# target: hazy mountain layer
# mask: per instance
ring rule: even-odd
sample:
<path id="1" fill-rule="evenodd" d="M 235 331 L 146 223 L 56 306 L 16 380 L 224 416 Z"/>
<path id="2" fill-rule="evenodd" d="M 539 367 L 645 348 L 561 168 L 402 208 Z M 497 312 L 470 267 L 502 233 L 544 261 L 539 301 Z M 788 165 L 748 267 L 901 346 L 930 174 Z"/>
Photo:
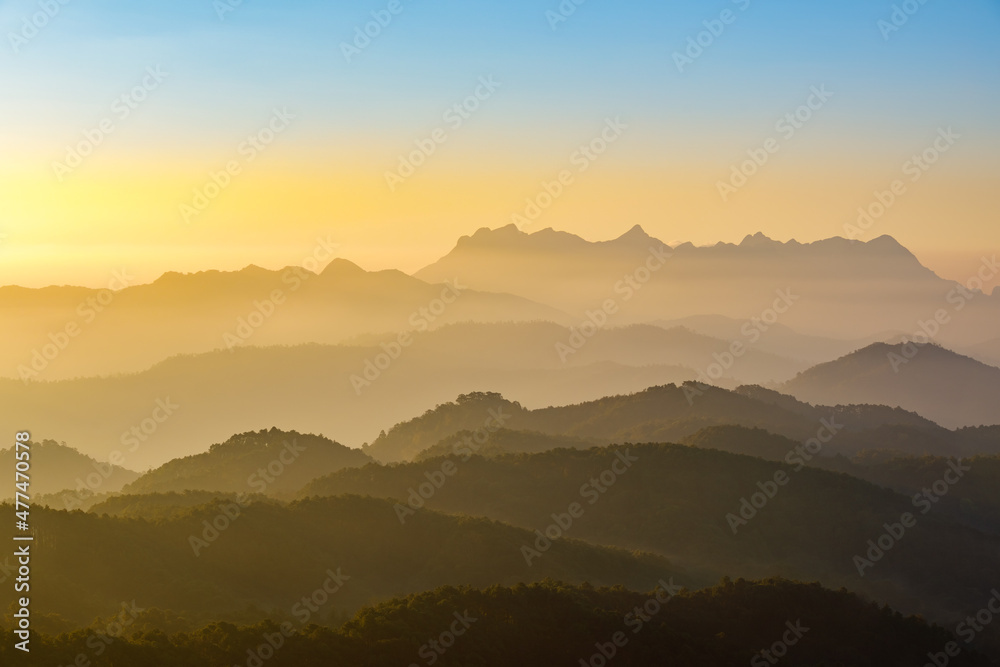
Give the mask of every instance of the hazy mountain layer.
<path id="1" fill-rule="evenodd" d="M 463 283 L 460 276 L 451 276 L 433 285 L 395 271 L 367 272 L 345 260 L 334 260 L 319 275 L 295 266 L 275 272 L 252 266 L 238 272 L 207 271 L 195 274 L 168 273 L 151 284 L 130 286 L 116 292 L 70 287 L 28 288 L 0 286 L 0 317 L 19 326 L 6 329 L 0 355 L 0 376 L 44 381 L 142 370 L 173 355 L 231 349 L 245 345 L 291 345 L 307 343 L 336 343 L 360 334 L 391 332 L 418 335 L 449 322 L 473 321 L 496 322 L 547 320 L 569 324 L 564 314 L 520 297 L 477 292 Z"/>
<path id="2" fill-rule="evenodd" d="M 7 408 L 0 413 L 0 427 L 12 432 L 28 428 L 35 439 L 63 439 L 89 455 L 104 461 L 116 451 L 124 454 L 124 465 L 138 470 L 157 466 L 171 459 L 202 452 L 208 443 L 224 441 L 235 433 L 274 427 L 325 434 L 353 447 L 375 438 L 379 431 L 463 393 L 483 389 L 502 391 L 536 407 L 590 400 L 612 393 L 639 391 L 649 386 L 693 379 L 697 371 L 670 365 L 630 365 L 608 361 L 585 364 L 571 360 L 563 365 L 549 340 L 534 338 L 535 325 L 471 328 L 462 347 L 460 329 L 422 334 L 393 360 L 381 345 L 250 348 L 173 358 L 137 375 L 24 384 L 15 380 L 0 380 L 0 399 Z M 534 348 L 521 344 L 526 339 L 536 341 Z"/>
<path id="3" fill-rule="evenodd" d="M 942 308 L 952 315 L 939 333 L 944 343 L 969 345 L 997 337 L 1000 318 L 1000 295 L 988 296 L 976 291 L 976 275 L 962 286 L 938 277 L 891 237 L 881 236 L 865 243 L 837 237 L 807 244 L 774 241 L 760 234 L 746 237 L 740 245 L 721 243 L 707 248 L 684 244 L 671 249 L 636 226 L 617 240 L 592 243 L 572 234 L 545 229 L 528 235 L 511 225 L 495 230 L 483 229 L 460 239 L 451 253 L 414 274 L 433 283 L 458 274 L 474 288 L 521 295 L 584 318 L 610 298 L 620 310 L 610 317 L 618 324 L 717 314 L 751 324 L 754 318 L 817 336 L 858 340 L 890 331 L 911 333 Z M 984 273 L 997 270 L 995 257 L 984 259 Z"/>
<path id="4" fill-rule="evenodd" d="M 30 453 L 30 496 L 50 494 L 69 489 L 73 490 L 80 495 L 91 495 L 96 492 L 116 492 L 139 477 L 139 473 L 106 461 L 99 461 L 84 454 L 72 447 L 49 440 L 32 443 Z M 0 463 L 6 471 L 15 471 L 15 451 L 12 447 L 0 450 Z M 0 498 L 13 499 L 14 488 L 13 483 L 1 486 Z"/>
<path id="5" fill-rule="evenodd" d="M 835 432 L 868 429 L 887 424 L 907 425 L 941 434 L 950 433 L 922 417 L 899 409 L 873 405 L 811 406 L 773 392 L 756 388 L 741 388 L 740 392 L 690 383 L 682 386 L 671 385 L 654 387 L 633 394 L 610 396 L 579 404 L 530 410 L 495 393 L 476 393 L 459 396 L 456 401 L 441 404 L 420 416 L 398 424 L 366 447 L 366 452 L 378 460 L 395 461 L 411 459 L 421 451 L 448 438 L 459 441 L 454 434 L 464 430 L 479 431 L 482 438 L 502 425 L 508 428 L 591 440 L 597 442 L 651 441 L 666 442 L 677 441 L 708 426 L 730 424 L 762 428 L 802 442 L 820 434 L 836 448 Z"/>
<path id="6" fill-rule="evenodd" d="M 879 403 L 911 409 L 947 427 L 994 425 L 1000 423 L 1000 368 L 990 366 L 935 345 L 917 345 L 912 344 L 875 344 L 836 360 L 809 369 L 784 385 L 782 390 L 806 401 L 817 403 Z"/>

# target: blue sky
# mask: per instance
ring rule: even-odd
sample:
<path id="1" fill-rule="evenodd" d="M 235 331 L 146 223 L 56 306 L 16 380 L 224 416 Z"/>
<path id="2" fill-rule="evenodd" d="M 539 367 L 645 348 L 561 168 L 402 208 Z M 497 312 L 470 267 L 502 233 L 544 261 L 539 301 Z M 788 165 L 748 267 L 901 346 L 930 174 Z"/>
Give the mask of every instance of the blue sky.
<path id="1" fill-rule="evenodd" d="M 553 30 L 545 12 L 559 11 L 559 1 L 401 0 L 402 12 L 350 63 L 340 50 L 389 0 L 335 2 L 246 0 L 220 18 L 214 0 L 8 0 L 0 4 L 0 174 L 19 178 L 0 195 L 11 199 L 6 229 L 25 245 L 57 244 L 69 229 L 89 225 L 94 244 L 137 244 L 136 214 L 159 226 L 147 243 L 224 245 L 234 230 L 267 226 L 242 220 L 238 205 L 206 216 L 206 231 L 185 236 L 174 228 L 167 190 L 143 212 L 136 207 L 95 228 L 96 211 L 81 211 L 79 201 L 108 202 L 107 181 L 123 170 L 151 182 L 194 183 L 281 106 L 298 114 L 295 126 L 263 164 L 275 174 L 352 174 L 356 202 L 304 191 L 295 211 L 273 224 L 275 236 L 294 228 L 306 237 L 321 227 L 340 230 L 343 244 L 374 265 L 400 263 L 415 269 L 475 227 L 505 224 L 506 212 L 610 117 L 620 116 L 631 124 L 627 140 L 595 170 L 593 186 L 569 196 L 549 224 L 593 238 L 613 237 L 636 221 L 669 240 L 728 241 L 759 229 L 779 238 L 815 239 L 834 235 L 858 204 L 893 177 L 907 156 L 927 145 L 939 127 L 959 127 L 963 143 L 884 228 L 912 248 L 966 254 L 1000 243 L 988 195 L 995 191 L 1000 155 L 1000 2 L 928 0 L 885 40 L 879 26 L 902 1 L 749 0 L 675 3 L 587 0 Z M 823 83 L 836 95 L 760 182 L 758 193 L 723 209 L 714 197 L 715 181 L 774 131 L 775 120 L 803 103 L 811 87 Z M 385 169 L 440 123 L 443 111 L 472 92 L 483 75 L 493 75 L 503 86 L 404 195 L 382 201 L 374 193 Z M 155 64 L 171 76 L 111 138 L 71 186 L 90 192 L 48 191 L 52 164 Z M 727 10 L 736 19 L 681 73 L 672 56 Z M 10 35 L 49 1 L 60 11 L 15 54 Z M 445 180 L 457 174 L 480 180 L 460 185 L 485 203 L 452 209 Z M 810 208 L 802 191 L 801 175 L 813 174 Z M 260 250 L 278 242 L 262 232 L 249 245 Z M 221 265 L 249 263 L 254 256 L 226 256 Z M 949 210 L 955 213 L 946 235 L 938 223 Z M 64 195 L 63 209 L 39 205 Z M 658 190 L 664 181 L 676 186 L 666 195 Z"/>

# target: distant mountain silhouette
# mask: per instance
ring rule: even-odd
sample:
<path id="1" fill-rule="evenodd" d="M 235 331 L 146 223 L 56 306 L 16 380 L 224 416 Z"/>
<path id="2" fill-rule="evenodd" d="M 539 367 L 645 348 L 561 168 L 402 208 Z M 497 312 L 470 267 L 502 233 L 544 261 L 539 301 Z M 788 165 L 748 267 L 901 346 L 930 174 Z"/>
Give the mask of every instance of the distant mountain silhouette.
<path id="1" fill-rule="evenodd" d="M 0 428 L 20 429 L 21 420 L 40 425 L 38 436 L 65 439 L 78 449 L 101 459 L 115 450 L 129 451 L 130 465 L 143 469 L 201 451 L 202 443 L 223 441 L 237 432 L 274 426 L 330 434 L 353 447 L 373 439 L 379 431 L 428 408 L 484 386 L 515 396 L 532 407 L 572 403 L 693 379 L 715 362 L 713 355 L 727 351 L 728 343 L 679 328 L 670 330 L 644 325 L 600 331 L 579 348 L 570 347 L 572 331 L 556 324 L 539 322 L 514 324 L 458 324 L 415 335 L 406 350 L 393 350 L 396 334 L 356 336 L 344 345 L 237 349 L 173 358 L 135 375 L 33 383 L 27 387 L 17 380 L 0 380 L 0 398 L 9 409 L 0 412 Z M 718 382 L 729 384 L 789 379 L 806 366 L 751 349 Z M 151 433 L 140 432 L 138 441 L 127 434 L 149 419 L 161 400 L 180 406 Z M 79 406 L 74 412 L 51 411 L 53 404 Z M 386 347 L 398 356 L 387 367 Z M 559 343 L 574 351 L 560 355 Z M 81 421 L 80 414 L 93 416 Z"/>
<path id="2" fill-rule="evenodd" d="M 115 293 L 74 287 L 25 288 L 0 286 L 0 311 L 20 325 L 5 332 L 5 344 L 0 350 L 0 376 L 44 380 L 140 371 L 175 354 L 204 352 L 244 345 L 336 343 L 360 334 L 414 332 L 420 333 L 446 323 L 468 321 L 497 322 L 546 320 L 569 324 L 568 317 L 556 310 L 513 295 L 489 294 L 468 289 L 459 274 L 432 285 L 394 270 L 367 272 L 347 260 L 336 259 L 318 274 L 294 266 L 273 272 L 252 265 L 238 272 L 209 271 L 192 274 L 167 273 L 151 284 L 131 286 Z"/>
<path id="3" fill-rule="evenodd" d="M 830 362 L 813 367 L 783 385 L 782 390 L 806 401 L 824 403 L 858 403 L 875 402 L 897 406 L 917 412 L 947 427 L 994 425 L 1000 423 L 1000 370 L 933 344 L 913 345 L 877 343 Z"/>
<path id="4" fill-rule="evenodd" d="M 202 453 L 206 442 L 223 442 L 236 433 L 276 426 L 282 429 L 327 434 L 352 447 L 377 441 L 379 432 L 477 389 L 487 389 L 515 398 L 532 411 L 554 405 L 575 406 L 540 412 L 529 420 L 507 424 L 507 428 L 590 439 L 603 443 L 625 440 L 677 441 L 708 426 L 730 424 L 758 427 L 802 441 L 814 435 L 822 418 L 849 412 L 851 428 L 868 429 L 889 423 L 939 431 L 944 439 L 950 433 L 912 412 L 872 405 L 838 411 L 811 406 L 765 389 L 742 387 L 735 393 L 698 385 L 680 386 L 698 376 L 695 370 L 664 364 L 643 366 L 600 360 L 613 355 L 624 363 L 630 361 L 626 345 L 607 347 L 597 337 L 579 353 L 591 355 L 588 363 L 570 361 L 563 365 L 550 345 L 560 330 L 552 324 L 514 325 L 458 325 L 425 334 L 386 368 L 371 375 L 369 365 L 385 351 L 380 345 L 306 346 L 244 349 L 172 358 L 140 374 L 24 385 L 17 380 L 0 380 L 0 429 L 15 430 L 25 423 L 38 424 L 36 438 L 64 438 L 82 453 L 104 460 L 114 451 L 129 451 L 128 465 L 141 469 L 159 466 L 172 459 Z M 429 432 L 413 443 L 372 450 L 374 457 L 408 458 L 461 430 L 479 429 L 488 417 L 484 409 L 468 417 L 468 422 Z M 629 345 L 641 348 L 648 332 L 653 350 L 660 340 L 691 341 L 678 349 L 697 350 L 703 339 L 680 330 L 673 332 L 649 328 L 620 332 Z M 160 401 L 177 405 L 170 416 L 132 443 L 132 430 L 150 423 Z M 615 403 L 645 405 L 609 418 L 605 407 Z M 365 375 L 373 380 L 358 393 L 351 379 Z M 74 411 L 52 411 L 51 405 L 74 405 Z M 544 414 L 573 416 L 548 423 Z M 584 424 L 599 423 L 601 429 L 588 432 Z M 660 358 L 667 360 L 672 353 L 667 347 Z M 928 447 L 927 453 L 950 453 Z M 757 363 L 747 356 L 748 369 Z M 609 340 L 620 334 L 608 331 Z"/>
<path id="5" fill-rule="evenodd" d="M 812 364 L 820 363 L 834 359 L 872 342 L 889 340 L 899 332 L 884 332 L 861 340 L 847 340 L 802 334 L 779 322 L 767 327 L 751 345 L 753 350 L 777 355 L 785 359 L 798 360 Z M 698 333 L 718 339 L 749 342 L 746 332 L 754 332 L 754 325 L 744 320 L 717 315 L 697 315 L 678 319 L 657 321 L 650 323 L 669 329 L 681 326 Z"/>
<path id="6" fill-rule="evenodd" d="M 107 459 L 99 460 L 83 454 L 72 447 L 49 440 L 30 444 L 30 496 L 51 494 L 69 489 L 81 496 L 120 491 L 126 485 L 138 478 L 140 474 L 121 466 L 110 463 Z M 0 463 L 6 470 L 15 471 L 15 448 L 0 449 Z M 13 480 L 11 484 L 5 484 L 0 492 L 0 499 L 12 499 L 14 495 Z"/>
<path id="7" fill-rule="evenodd" d="M 774 303 L 777 290 L 788 290 L 799 299 L 777 322 L 809 335 L 862 340 L 889 331 L 915 331 L 919 319 L 949 305 L 948 297 L 958 285 L 935 275 L 894 239 L 885 235 L 864 243 L 837 237 L 809 243 L 777 242 L 759 233 L 747 236 L 739 245 L 724 243 L 699 248 L 687 243 L 671 248 L 636 227 L 616 240 L 592 243 L 572 234 L 545 229 L 528 235 L 512 225 L 495 230 L 483 229 L 461 238 L 451 252 L 413 275 L 432 282 L 458 274 L 476 289 L 517 294 L 583 318 L 609 298 L 618 300 L 620 310 L 613 317 L 615 324 L 679 319 L 698 315 L 719 315 L 745 322 L 764 313 Z M 963 313 L 941 333 L 942 341 L 955 345 L 973 344 L 996 335 L 1000 311 L 1000 296 L 979 295 L 966 300 Z M 642 282 L 636 287 L 623 282 L 627 275 Z M 660 253 L 671 255 L 661 263 Z"/>
<path id="8" fill-rule="evenodd" d="M 0 379 L 0 426 L 12 433 L 26 424 L 36 424 L 35 437 L 61 438 L 95 458 L 105 458 L 115 450 L 128 450 L 121 440 L 151 417 L 160 400 L 179 406 L 129 452 L 129 464 L 141 469 L 158 466 L 171 459 L 201 453 L 206 443 L 224 441 L 234 433 L 271 427 L 325 434 L 354 447 L 373 440 L 382 429 L 479 387 L 494 388 L 538 407 L 589 400 L 611 393 L 639 391 L 649 386 L 692 379 L 698 374 L 694 370 L 668 365 L 632 366 L 608 361 L 583 365 L 570 362 L 563 367 L 553 347 L 547 344 L 526 347 L 514 329 L 498 329 L 491 335 L 463 335 L 457 330 L 437 338 L 437 331 L 422 335 L 385 370 L 370 369 L 385 351 L 380 345 L 338 346 L 309 345 L 293 347 L 249 348 L 170 358 L 145 372 L 124 376 L 70 380 L 24 386 L 20 381 Z M 355 389 L 353 378 L 372 378 L 370 385 Z M 53 410 L 52 405 L 73 405 L 73 410 Z"/>

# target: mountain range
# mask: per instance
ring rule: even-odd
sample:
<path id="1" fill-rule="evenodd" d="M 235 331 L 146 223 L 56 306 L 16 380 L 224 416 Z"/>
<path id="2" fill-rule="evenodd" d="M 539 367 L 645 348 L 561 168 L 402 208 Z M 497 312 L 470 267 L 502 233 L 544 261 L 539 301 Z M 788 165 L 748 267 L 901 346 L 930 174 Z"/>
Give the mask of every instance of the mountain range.
<path id="1" fill-rule="evenodd" d="M 975 274 L 965 286 L 938 277 L 888 235 L 865 243 L 836 237 L 807 244 L 778 242 L 756 233 L 740 243 L 701 247 L 685 244 L 670 247 L 636 227 L 613 241 L 590 242 L 574 235 L 547 229 L 529 235 L 510 226 L 462 237 L 448 255 L 410 276 L 395 270 L 369 272 L 344 259 L 335 259 L 318 273 L 296 266 L 271 271 L 251 265 L 239 272 L 166 273 L 151 284 L 133 285 L 125 274 L 117 291 L 55 286 L 41 289 L 0 286 L 0 314 L 19 325 L 8 332 L 8 343 L 0 353 L 0 376 L 37 382 L 142 371 L 171 356 L 255 346 L 351 343 L 356 337 L 418 335 L 450 323 L 550 322 L 584 332 L 633 324 L 682 325 L 705 335 L 742 343 L 756 353 L 782 357 L 770 372 L 778 381 L 791 365 L 825 362 L 869 343 L 923 335 L 930 325 L 933 340 L 993 364 L 1000 358 L 996 327 L 1000 314 L 1000 295 L 986 295 L 974 288 Z"/>
<path id="2" fill-rule="evenodd" d="M 688 243 L 670 247 L 636 226 L 616 240 L 592 243 L 572 234 L 547 229 L 528 234 L 511 225 L 496 230 L 480 229 L 474 235 L 462 237 L 451 252 L 413 275 L 432 282 L 456 274 L 474 288 L 523 296 L 583 318 L 608 299 L 616 299 L 621 307 L 614 317 L 615 324 L 715 315 L 746 322 L 757 316 L 813 336 L 860 339 L 890 332 L 913 333 L 940 309 L 954 310 L 952 320 L 939 333 L 942 344 L 974 345 L 996 338 L 1000 296 L 975 291 L 975 271 L 964 286 L 937 276 L 889 235 L 864 242 L 837 237 L 809 243 L 775 241 L 759 233 L 747 236 L 739 245 L 723 243 L 701 248 Z M 791 294 L 794 303 L 785 312 L 767 313 L 784 294 Z M 996 272 L 996 258 L 983 257 L 987 268 Z"/>
<path id="3" fill-rule="evenodd" d="M 682 330 L 641 329 L 603 332 L 609 340 L 630 341 L 627 345 L 602 347 L 604 341 L 595 337 L 593 349 L 583 348 L 593 361 L 561 364 L 550 345 L 554 325 L 524 324 L 520 325 L 457 325 L 428 333 L 358 392 L 351 377 L 364 377 L 366 361 L 377 358 L 383 347 L 323 346 L 253 348 L 172 358 L 141 374 L 24 385 L 15 380 L 0 380 L 0 398 L 10 409 L 0 415 L 0 428 L 19 429 L 26 423 L 40 425 L 34 434 L 40 439 L 64 439 L 81 452 L 105 462 L 117 452 L 119 465 L 139 471 L 203 451 L 202 442 L 222 442 L 235 433 L 271 428 L 327 434 L 350 447 L 371 443 L 370 454 L 390 460 L 408 459 L 455 431 L 479 429 L 487 418 L 486 406 L 471 412 L 461 424 L 447 432 L 433 432 L 419 442 L 390 446 L 378 433 L 477 388 L 516 399 L 533 416 L 516 418 L 506 428 L 588 438 L 606 444 L 617 439 L 682 439 L 707 426 L 725 424 L 762 427 L 803 441 L 814 434 L 821 419 L 849 408 L 878 416 L 863 424 L 869 430 L 885 426 L 917 428 L 908 440 L 892 436 L 902 452 L 957 453 L 967 450 L 953 429 L 997 423 L 996 369 L 941 348 L 928 347 L 893 374 L 886 352 L 897 348 L 876 345 L 797 376 L 781 387 L 781 392 L 729 380 L 730 390 L 697 382 L 698 370 L 666 364 L 646 365 L 628 355 L 646 346 L 663 361 L 681 361 L 677 350 L 702 350 L 702 363 L 712 362 L 710 342 Z M 612 396 L 623 405 L 647 405 L 596 431 L 585 428 Z M 863 435 L 840 438 L 844 454 L 871 447 Z M 869 377 L 882 377 L 878 392 L 868 388 Z M 767 358 L 747 356 L 747 370 Z M 940 393 L 941 378 L 949 378 L 950 391 Z M 678 348 L 663 347 L 656 353 L 657 345 L 677 341 Z M 617 354 L 618 362 L 600 358 Z"/>
<path id="4" fill-rule="evenodd" d="M 486 630 L 469 648 L 449 652 L 441 664 L 566 662 L 549 639 L 582 652 L 581 664 L 612 663 L 601 637 L 662 588 L 672 590 L 678 609 L 650 611 L 649 631 L 613 664 L 761 664 L 775 620 L 790 633 L 806 614 L 816 641 L 787 664 L 918 664 L 955 640 L 1000 580 L 1000 295 L 938 277 L 891 237 L 778 242 L 756 233 L 737 244 L 664 244 L 636 226 L 617 239 L 595 242 L 550 229 L 528 234 L 510 226 L 462 237 L 448 254 L 411 275 L 333 260 L 324 267 L 169 273 L 144 286 L 120 276 L 121 290 L 0 287 L 0 313 L 11 326 L 0 355 L 0 431 L 31 431 L 32 620 L 38 664 L 68 664 L 132 602 L 134 625 L 107 648 L 108 664 L 264 664 L 252 647 L 278 630 L 288 643 L 275 664 L 411 664 L 421 642 L 444 636 L 434 622 L 474 608 Z M 1000 629 L 979 629 L 951 664 L 988 664 L 974 649 L 1000 657 Z M 0 588 L 0 634 L 10 637 L 20 599 L 7 585 Z M 0 452 L 9 467 L 29 465 L 10 448 Z M 11 557 L 0 556 L 0 582 L 16 570 Z M 528 658 L 520 648 L 524 637 L 541 646 Z"/>

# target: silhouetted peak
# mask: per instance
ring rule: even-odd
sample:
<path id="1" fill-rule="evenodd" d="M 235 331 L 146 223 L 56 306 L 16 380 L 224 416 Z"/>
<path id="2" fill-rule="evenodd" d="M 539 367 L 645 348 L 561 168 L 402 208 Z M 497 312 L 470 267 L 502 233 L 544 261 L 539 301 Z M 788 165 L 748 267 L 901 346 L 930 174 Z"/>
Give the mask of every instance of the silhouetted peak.
<path id="1" fill-rule="evenodd" d="M 761 232 L 754 233 L 756 234 L 746 236 L 738 246 L 742 248 L 770 248 L 784 246 L 781 242 L 773 240 L 768 237 Z"/>
<path id="2" fill-rule="evenodd" d="M 482 228 L 476 231 L 472 238 L 475 239 L 513 239 L 525 237 L 527 234 L 519 230 L 515 224 L 511 223 L 502 227 L 492 230 L 488 228 Z"/>
<path id="3" fill-rule="evenodd" d="M 456 248 L 478 247 L 481 248 L 494 246 L 508 245 L 528 236 L 522 232 L 512 223 L 494 230 L 487 227 L 482 227 L 470 236 L 466 235 L 460 237 L 457 242 Z"/>
<path id="4" fill-rule="evenodd" d="M 339 277 L 363 275 L 367 272 L 359 266 L 348 260 L 340 258 L 335 258 L 324 268 L 320 275 L 327 277 L 335 276 Z"/>
<path id="5" fill-rule="evenodd" d="M 615 240 L 622 241 L 642 241 L 644 242 L 652 239 L 639 224 L 636 224 Z"/>
<path id="6" fill-rule="evenodd" d="M 455 249 L 476 249 L 481 250 L 504 249 L 529 249 L 552 251 L 567 251 L 590 245 L 587 241 L 571 233 L 555 230 L 550 227 L 529 234 L 520 230 L 513 223 L 496 229 L 482 228 L 478 230 L 471 236 L 464 236 L 459 239 Z"/>
<path id="7" fill-rule="evenodd" d="M 893 237 L 889 235 L 882 235 L 873 239 L 866 244 L 869 248 L 873 248 L 888 253 L 896 253 L 910 257 L 913 254 Z"/>

